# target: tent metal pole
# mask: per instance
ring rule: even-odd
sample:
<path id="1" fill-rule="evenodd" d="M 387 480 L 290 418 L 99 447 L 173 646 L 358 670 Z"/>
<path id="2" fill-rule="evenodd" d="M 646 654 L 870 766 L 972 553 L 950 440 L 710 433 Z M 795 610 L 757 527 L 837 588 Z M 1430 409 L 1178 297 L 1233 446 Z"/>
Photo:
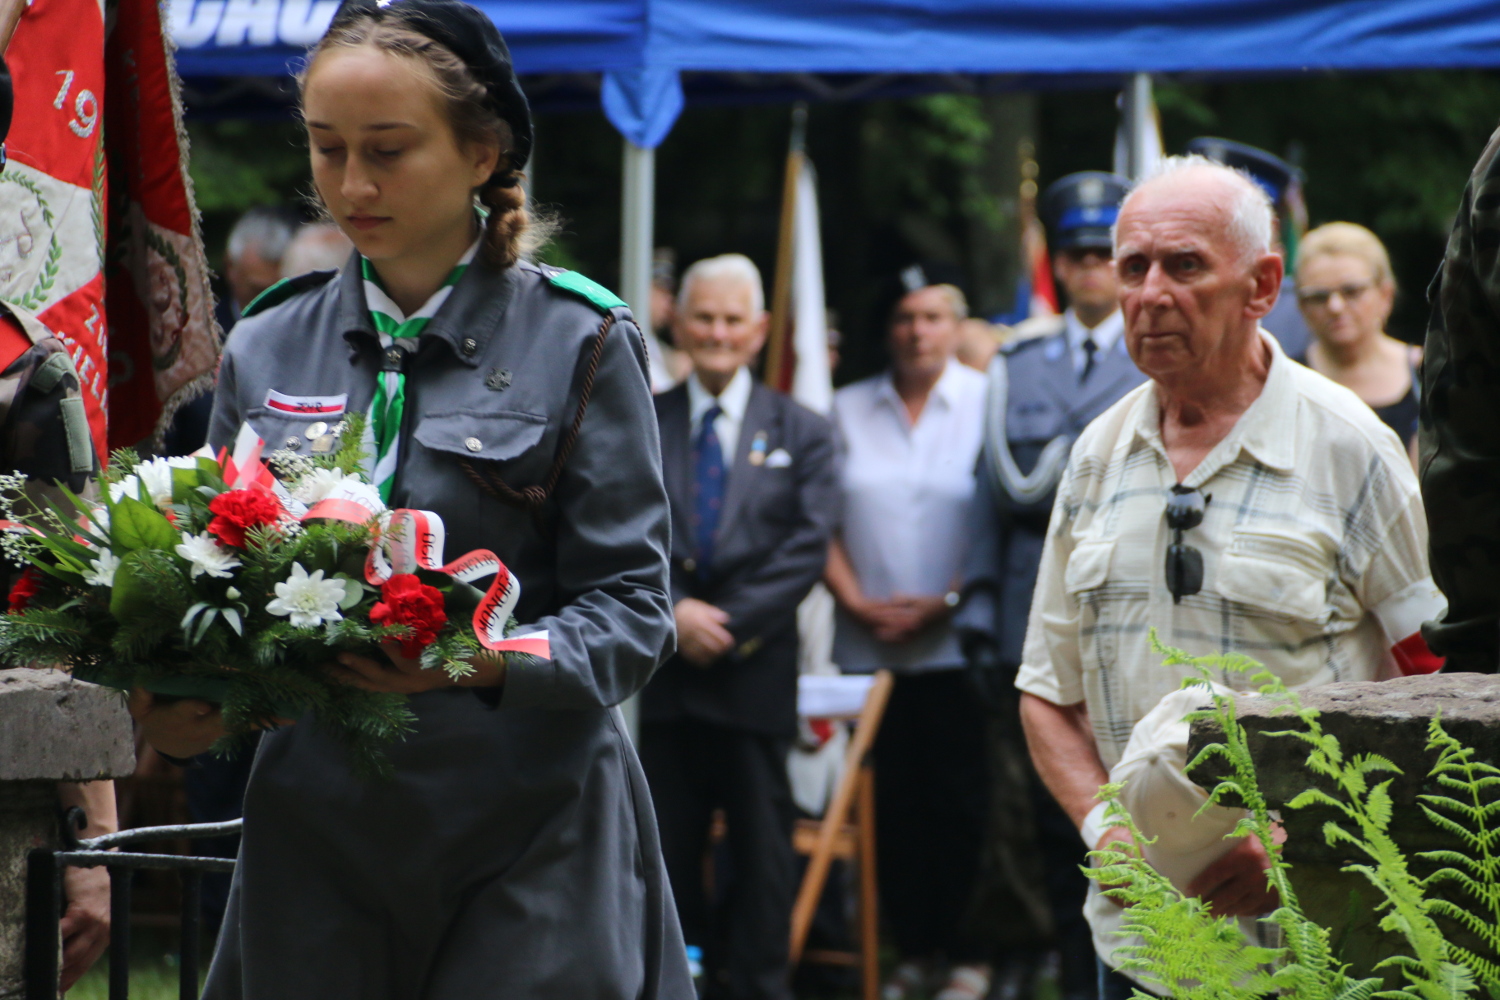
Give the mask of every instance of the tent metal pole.
<path id="1" fill-rule="evenodd" d="M 649 326 L 652 254 L 654 237 L 655 150 L 638 147 L 627 139 L 623 143 L 623 190 L 622 207 L 620 292 L 634 314 Z"/>
<path id="2" fill-rule="evenodd" d="M 1153 101 L 1152 79 L 1150 73 L 1135 73 L 1128 78 L 1123 105 L 1127 152 L 1127 175 L 1132 180 L 1136 180 L 1143 174 L 1151 155 L 1151 131 L 1154 127 L 1152 111 Z"/>
<path id="3" fill-rule="evenodd" d="M 651 271 L 654 235 L 655 150 L 637 146 L 625 138 L 623 144 L 621 247 L 620 264 L 620 293 L 646 331 L 650 332 Z M 634 741 L 639 735 L 639 713 L 638 696 L 632 696 L 620 706 L 627 729 Z"/>

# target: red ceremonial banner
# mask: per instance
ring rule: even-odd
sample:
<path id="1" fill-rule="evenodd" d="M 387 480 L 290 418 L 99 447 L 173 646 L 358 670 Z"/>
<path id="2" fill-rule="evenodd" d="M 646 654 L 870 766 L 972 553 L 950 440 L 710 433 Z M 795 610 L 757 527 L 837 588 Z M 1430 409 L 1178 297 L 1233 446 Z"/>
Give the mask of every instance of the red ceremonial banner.
<path id="1" fill-rule="evenodd" d="M 178 405 L 209 385 L 216 367 L 220 340 L 190 185 L 177 82 L 157 0 L 121 0 L 112 10 L 109 40 L 101 0 L 29 0 L 5 54 L 15 86 L 15 113 L 7 144 L 10 161 L 0 176 L 0 298 L 33 312 L 67 345 L 81 380 L 95 445 L 103 461 L 107 448 L 136 444 L 155 435 Z"/>
<path id="2" fill-rule="evenodd" d="M 0 298 L 35 313 L 66 344 L 80 377 L 96 446 L 103 457 L 108 378 L 103 265 L 107 189 L 102 142 L 105 91 L 103 9 L 98 0 L 34 0 L 26 6 L 5 55 L 15 86 L 15 111 L 7 145 L 9 162 L 0 174 Z"/>
<path id="3" fill-rule="evenodd" d="M 159 432 L 179 405 L 208 387 L 216 371 L 220 341 L 188 169 L 188 149 L 181 123 L 180 90 L 157 0 L 120 0 L 104 54 L 108 91 L 105 107 L 110 204 L 106 267 L 110 352 L 109 447 L 130 446 Z"/>

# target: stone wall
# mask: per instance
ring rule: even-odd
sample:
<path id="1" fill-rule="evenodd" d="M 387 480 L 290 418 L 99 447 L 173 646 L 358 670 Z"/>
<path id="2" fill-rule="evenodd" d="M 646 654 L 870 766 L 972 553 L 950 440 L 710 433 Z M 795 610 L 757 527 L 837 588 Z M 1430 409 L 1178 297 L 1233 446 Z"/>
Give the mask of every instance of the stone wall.
<path id="1" fill-rule="evenodd" d="M 128 776 L 134 769 L 134 744 L 130 719 L 120 692 L 76 681 L 58 670 L 0 670 L 0 1000 L 21 997 L 26 857 L 33 848 L 58 846 L 60 830 L 56 784 L 61 781 L 82 781 Z"/>

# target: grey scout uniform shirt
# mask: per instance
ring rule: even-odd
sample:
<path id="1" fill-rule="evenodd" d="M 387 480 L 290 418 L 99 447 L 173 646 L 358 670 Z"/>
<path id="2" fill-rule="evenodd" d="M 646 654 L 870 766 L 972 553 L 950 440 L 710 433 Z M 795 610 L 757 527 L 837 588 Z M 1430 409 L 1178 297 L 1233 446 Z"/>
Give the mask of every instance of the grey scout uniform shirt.
<path id="1" fill-rule="evenodd" d="M 308 719 L 263 738 L 247 792 L 241 860 L 205 996 L 209 1000 L 480 1000 L 484 998 L 690 998 L 692 989 L 644 778 L 614 705 L 641 689 L 675 642 L 668 583 L 669 518 L 643 344 L 624 307 L 607 339 L 582 431 L 547 509 L 546 523 L 481 491 L 460 466 L 464 458 L 494 471 L 516 490 L 542 482 L 573 414 L 602 311 L 549 283 L 547 272 L 526 262 L 502 271 L 474 262 L 424 333 L 406 380 L 406 423 L 391 505 L 436 511 L 447 525 L 448 559 L 476 547 L 494 550 L 522 583 L 517 621 L 550 632 L 552 660 L 511 665 L 498 708 L 459 688 L 413 696 L 417 730 L 391 751 L 396 777 L 384 782 L 354 776 L 340 751 Z M 380 358 L 355 260 L 337 275 L 239 323 L 226 345 L 210 437 L 214 447 L 230 445 L 243 419 L 273 448 L 309 451 L 308 425 L 338 419 L 268 408 L 267 397 L 347 397 L 347 412 L 368 410 Z"/>
<path id="2" fill-rule="evenodd" d="M 954 620 L 957 630 L 982 633 L 998 644 L 1001 662 L 1011 666 L 1019 664 L 1056 484 L 1055 478 L 1039 499 L 1016 500 L 999 485 L 990 459 L 993 428 L 987 405 L 986 445 L 980 456 L 972 542 L 965 568 L 965 602 Z M 1031 474 L 1050 441 L 1062 437 L 1068 447 L 1088 424 L 1145 379 L 1128 355 L 1123 334 L 1106 351 L 1101 351 L 1086 381 L 1079 382 L 1065 330 L 1005 346 L 990 366 L 991 394 L 995 393 L 996 367 L 1004 365 L 1009 394 L 1004 418 L 1006 443 L 1021 474 Z"/>

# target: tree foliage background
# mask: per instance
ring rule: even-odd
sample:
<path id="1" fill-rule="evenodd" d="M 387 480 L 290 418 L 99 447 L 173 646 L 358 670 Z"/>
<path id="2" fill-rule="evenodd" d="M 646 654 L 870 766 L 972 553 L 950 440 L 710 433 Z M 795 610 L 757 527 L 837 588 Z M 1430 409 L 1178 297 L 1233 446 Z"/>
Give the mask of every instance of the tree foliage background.
<path id="1" fill-rule="evenodd" d="M 811 106 L 807 149 L 818 171 L 829 300 L 846 338 L 842 380 L 870 373 L 883 363 L 883 315 L 897 292 L 896 272 L 914 261 L 962 282 L 979 312 L 990 316 L 1012 306 L 1018 260 L 1018 197 L 1023 143 L 1034 145 L 1040 187 L 1073 170 L 1110 168 L 1118 115 L 1115 90 L 1056 90 L 1039 93 L 953 93 Z M 1158 80 L 1157 91 L 1166 148 L 1174 153 L 1196 135 L 1219 135 L 1269 149 L 1303 166 L 1311 224 L 1343 219 L 1368 225 L 1388 243 L 1401 288 L 1391 332 L 1418 341 L 1425 323 L 1424 289 L 1436 267 L 1468 171 L 1500 118 L 1500 72 L 1445 71 L 1358 75 L 1309 74 L 1292 79 L 1228 81 Z M 786 104 L 689 108 L 658 152 L 657 244 L 675 249 L 679 268 L 702 256 L 731 251 L 747 252 L 768 275 L 772 269 L 790 114 Z M 618 279 L 621 141 L 597 110 L 539 114 L 533 192 L 565 225 L 546 257 L 613 285 Z M 254 203 L 304 203 L 309 186 L 301 131 L 289 116 L 277 121 L 193 121 L 193 172 L 211 251 L 216 260 L 233 217 Z"/>

